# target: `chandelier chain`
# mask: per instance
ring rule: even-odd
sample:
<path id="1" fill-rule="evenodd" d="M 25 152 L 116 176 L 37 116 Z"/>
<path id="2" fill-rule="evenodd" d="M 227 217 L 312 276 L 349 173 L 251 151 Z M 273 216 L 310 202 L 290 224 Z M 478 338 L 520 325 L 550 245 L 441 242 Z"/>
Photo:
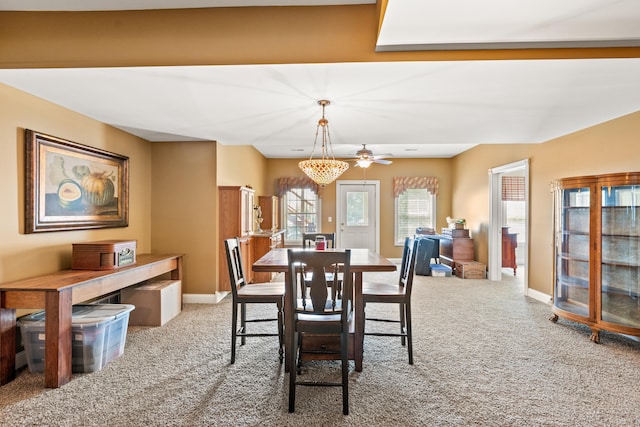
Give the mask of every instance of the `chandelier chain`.
<path id="1" fill-rule="evenodd" d="M 348 169 L 349 165 L 343 161 L 336 160 L 333 149 L 328 122 L 325 116 L 325 106 L 331 103 L 327 100 L 321 100 L 317 103 L 322 106 L 322 117 L 318 122 L 312 152 L 309 160 L 299 162 L 300 169 L 315 182 L 320 185 L 324 186 L 332 182 Z M 321 158 L 317 159 L 313 159 L 317 143 L 320 128 L 322 128 L 322 135 Z"/>

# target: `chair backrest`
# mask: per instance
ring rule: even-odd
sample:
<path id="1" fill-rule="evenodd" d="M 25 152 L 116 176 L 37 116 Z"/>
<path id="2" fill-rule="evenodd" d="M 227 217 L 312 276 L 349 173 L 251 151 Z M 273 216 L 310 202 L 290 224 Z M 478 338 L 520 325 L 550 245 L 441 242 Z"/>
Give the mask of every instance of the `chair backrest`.
<path id="1" fill-rule="evenodd" d="M 415 270 L 416 258 L 418 250 L 419 239 L 412 239 L 408 236 L 405 240 L 401 264 L 399 280 L 399 285 L 405 287 L 405 295 L 410 296 L 412 288 L 413 279 Z"/>
<path id="2" fill-rule="evenodd" d="M 303 233 L 302 238 L 304 248 L 311 247 L 315 247 L 315 240 L 317 236 L 324 236 L 326 243 L 327 249 L 331 249 L 335 248 L 335 233 Z"/>
<path id="3" fill-rule="evenodd" d="M 340 313 L 343 320 L 347 320 L 352 292 L 352 276 L 350 270 L 351 251 L 349 249 L 342 251 L 305 251 L 288 249 L 288 272 L 285 293 L 286 305 L 297 313 L 302 313 L 324 315 L 334 315 Z M 339 270 L 343 274 L 342 292 L 338 291 L 335 286 L 328 285 L 326 273 L 332 273 L 336 278 Z M 312 280 L 307 280 L 310 273 Z"/>
<path id="4" fill-rule="evenodd" d="M 225 248 L 230 281 L 230 286 L 232 290 L 233 298 L 237 298 L 237 288 L 246 285 L 245 275 L 244 273 L 239 241 L 237 238 L 231 238 L 224 241 Z"/>

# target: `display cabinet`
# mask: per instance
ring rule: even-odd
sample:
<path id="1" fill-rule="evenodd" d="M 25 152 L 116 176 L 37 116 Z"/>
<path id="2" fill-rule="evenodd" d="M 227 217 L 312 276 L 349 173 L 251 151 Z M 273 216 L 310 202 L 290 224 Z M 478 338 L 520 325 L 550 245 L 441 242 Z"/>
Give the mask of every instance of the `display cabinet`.
<path id="1" fill-rule="evenodd" d="M 599 332 L 603 330 L 640 337 L 640 172 L 560 179 L 554 183 L 555 208 L 554 223 L 554 272 L 553 321 L 558 321 L 558 316 L 588 325 L 592 329 L 591 340 L 599 343 Z"/>

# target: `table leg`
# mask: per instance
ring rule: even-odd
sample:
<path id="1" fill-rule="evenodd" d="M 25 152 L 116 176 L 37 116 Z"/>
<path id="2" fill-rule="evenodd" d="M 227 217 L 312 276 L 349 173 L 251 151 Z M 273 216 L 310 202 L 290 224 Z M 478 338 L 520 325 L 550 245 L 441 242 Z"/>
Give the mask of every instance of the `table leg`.
<path id="1" fill-rule="evenodd" d="M 179 257 L 176 261 L 177 261 L 177 268 L 171 271 L 170 274 L 170 278 L 173 280 L 178 280 L 182 281 L 183 271 L 183 257 Z M 183 295 L 183 288 L 181 285 L 180 290 L 180 300 L 181 310 L 185 309 L 184 308 Z"/>
<path id="2" fill-rule="evenodd" d="M 45 387 L 52 388 L 58 388 L 70 381 L 72 373 L 72 295 L 71 288 L 58 291 L 46 292 L 45 305 Z"/>
<path id="3" fill-rule="evenodd" d="M 15 378 L 16 322 L 16 310 L 0 308 L 0 385 L 6 384 Z M 2 296 L 0 292 L 0 301 Z"/>
<path id="4" fill-rule="evenodd" d="M 355 272 L 354 289 L 355 326 L 354 347 L 355 370 L 361 373 L 363 366 L 363 350 L 365 318 L 364 305 L 362 293 L 363 291 L 363 272 Z"/>

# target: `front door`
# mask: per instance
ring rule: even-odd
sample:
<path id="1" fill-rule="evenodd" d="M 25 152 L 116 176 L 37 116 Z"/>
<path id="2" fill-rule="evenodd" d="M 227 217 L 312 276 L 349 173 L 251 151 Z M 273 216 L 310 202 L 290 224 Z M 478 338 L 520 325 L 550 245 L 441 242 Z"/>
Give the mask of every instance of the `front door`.
<path id="1" fill-rule="evenodd" d="M 336 207 L 337 211 L 336 215 L 337 225 L 336 229 L 337 247 L 344 248 L 366 248 L 373 252 L 379 253 L 379 181 L 351 181 L 343 180 L 336 183 L 337 202 Z"/>

